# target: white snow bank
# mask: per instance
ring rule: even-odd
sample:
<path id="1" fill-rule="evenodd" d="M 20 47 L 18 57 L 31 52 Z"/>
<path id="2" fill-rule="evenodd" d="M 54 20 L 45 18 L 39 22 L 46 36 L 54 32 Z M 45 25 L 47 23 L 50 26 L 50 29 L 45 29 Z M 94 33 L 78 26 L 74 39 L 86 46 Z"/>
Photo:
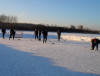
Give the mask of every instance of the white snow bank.
<path id="1" fill-rule="evenodd" d="M 69 40 L 77 41 L 90 42 L 92 38 L 96 38 L 100 39 L 100 34 L 84 34 L 72 33 L 67 33 L 62 35 L 62 39 Z"/>
<path id="2" fill-rule="evenodd" d="M 23 38 L 23 31 L 16 31 L 15 38 Z"/>

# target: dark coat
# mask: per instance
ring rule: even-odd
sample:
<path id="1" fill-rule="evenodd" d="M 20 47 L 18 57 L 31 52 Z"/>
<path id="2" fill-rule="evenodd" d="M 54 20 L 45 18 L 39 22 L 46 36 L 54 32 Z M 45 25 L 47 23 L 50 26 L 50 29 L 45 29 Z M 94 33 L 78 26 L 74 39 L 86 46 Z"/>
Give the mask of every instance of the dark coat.
<path id="1" fill-rule="evenodd" d="M 47 38 L 48 32 L 49 31 L 45 30 L 42 32 L 44 37 L 45 35 Z"/>
<path id="2" fill-rule="evenodd" d="M 58 36 L 60 36 L 61 35 L 61 31 L 59 29 L 57 32 Z"/>
<path id="3" fill-rule="evenodd" d="M 10 31 L 10 34 L 15 34 L 16 33 L 12 28 Z"/>
<path id="4" fill-rule="evenodd" d="M 96 38 L 95 38 L 91 40 L 92 44 L 99 44 L 100 42 L 100 40 Z"/>
<path id="5" fill-rule="evenodd" d="M 2 33 L 6 33 L 6 30 L 4 29 L 2 29 Z"/>
<path id="6" fill-rule="evenodd" d="M 34 31 L 36 36 L 37 34 L 38 36 L 38 30 L 36 29 Z"/>

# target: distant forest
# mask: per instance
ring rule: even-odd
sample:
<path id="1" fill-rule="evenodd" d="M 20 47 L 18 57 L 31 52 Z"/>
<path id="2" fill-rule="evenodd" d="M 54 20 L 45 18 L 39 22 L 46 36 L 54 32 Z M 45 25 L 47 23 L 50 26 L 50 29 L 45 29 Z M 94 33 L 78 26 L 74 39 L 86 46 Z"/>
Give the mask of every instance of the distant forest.
<path id="1" fill-rule="evenodd" d="M 17 17 L 13 16 L 0 15 L 0 29 L 4 28 L 7 29 L 21 30 L 24 31 L 34 31 L 35 28 L 43 30 L 46 29 L 51 32 L 56 32 L 58 29 L 62 31 L 60 32 L 64 32 L 77 33 L 100 33 L 100 31 L 93 30 L 87 29 L 89 28 L 84 28 L 83 25 L 79 25 L 77 28 L 73 25 L 70 25 L 70 27 L 56 26 L 52 25 L 51 27 L 48 23 L 47 25 L 43 24 L 37 24 L 23 23 L 18 23 L 17 21 Z"/>

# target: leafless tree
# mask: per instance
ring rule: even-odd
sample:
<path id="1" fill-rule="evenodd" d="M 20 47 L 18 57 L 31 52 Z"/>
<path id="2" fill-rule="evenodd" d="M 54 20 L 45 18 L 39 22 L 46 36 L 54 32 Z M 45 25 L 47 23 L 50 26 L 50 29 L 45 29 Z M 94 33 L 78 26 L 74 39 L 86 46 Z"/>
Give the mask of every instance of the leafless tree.
<path id="1" fill-rule="evenodd" d="M 83 30 L 83 25 L 79 25 L 77 28 L 80 30 Z"/>
<path id="2" fill-rule="evenodd" d="M 16 23 L 17 21 L 17 17 L 15 16 L 8 16 L 4 14 L 0 15 L 0 22 L 5 23 Z"/>
<path id="3" fill-rule="evenodd" d="M 73 25 L 70 25 L 71 30 L 72 29 L 74 29 L 77 28 Z"/>

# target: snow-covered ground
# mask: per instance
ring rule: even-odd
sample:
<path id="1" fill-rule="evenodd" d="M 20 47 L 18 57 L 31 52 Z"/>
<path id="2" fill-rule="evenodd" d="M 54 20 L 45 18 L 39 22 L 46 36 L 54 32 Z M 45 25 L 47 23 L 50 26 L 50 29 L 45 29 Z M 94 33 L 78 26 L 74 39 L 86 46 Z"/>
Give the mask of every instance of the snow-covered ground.
<path id="1" fill-rule="evenodd" d="M 100 48 L 99 49 L 98 51 L 91 51 L 90 43 L 90 39 L 96 37 L 100 39 L 100 35 L 93 34 L 85 34 L 67 33 L 62 33 L 62 37 L 61 41 L 57 41 L 57 36 L 55 32 L 49 32 L 48 41 L 44 45 L 42 41 L 34 40 L 34 33 L 29 31 L 25 32 L 22 33 L 24 33 L 23 38 L 16 38 L 15 40 L 11 39 L 10 41 L 8 38 L 10 33 L 6 34 L 6 39 L 2 39 L 2 36 L 0 32 L 0 76 L 100 76 Z M 98 46 L 100 47 L 100 45 Z"/>
<path id="2" fill-rule="evenodd" d="M 68 34 L 63 34 L 62 38 L 64 39 L 76 41 L 87 42 L 91 42 L 89 41 L 93 38 L 97 38 L 100 39 L 100 34 L 84 34 L 72 33 L 66 33 Z"/>

